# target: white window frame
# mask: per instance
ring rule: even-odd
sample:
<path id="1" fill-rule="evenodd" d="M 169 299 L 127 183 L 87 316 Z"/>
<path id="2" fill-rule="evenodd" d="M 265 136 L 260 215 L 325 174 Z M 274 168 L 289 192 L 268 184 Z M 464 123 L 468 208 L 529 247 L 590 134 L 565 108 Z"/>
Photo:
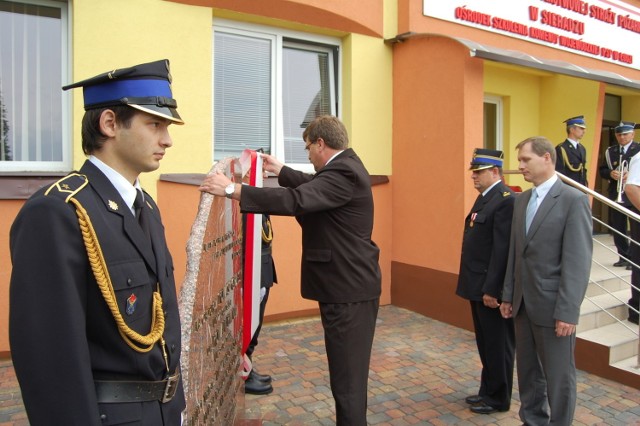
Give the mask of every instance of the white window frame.
<path id="1" fill-rule="evenodd" d="M 496 106 L 496 120 L 495 124 L 496 128 L 496 150 L 503 150 L 503 123 L 504 119 L 503 114 L 503 98 L 499 96 L 491 95 L 484 95 L 484 100 L 482 102 L 492 104 Z"/>
<path id="2" fill-rule="evenodd" d="M 271 101 L 272 112 L 271 117 L 271 151 L 279 160 L 284 161 L 285 153 L 284 142 L 282 85 L 283 61 L 283 48 L 288 46 L 296 48 L 310 47 L 314 44 L 330 46 L 335 46 L 339 54 L 332 60 L 338 62 L 337 77 L 338 81 L 342 82 L 342 62 L 339 56 L 342 50 L 341 40 L 338 38 L 307 33 L 256 24 L 245 23 L 217 18 L 213 18 L 213 39 L 217 30 L 229 33 L 254 37 L 259 37 L 272 40 L 273 68 L 271 86 L 273 95 Z M 342 109 L 340 94 L 335 92 L 336 76 L 332 69 L 329 75 L 331 93 L 335 96 L 332 105 L 332 109 L 338 108 L 332 114 L 339 114 Z M 311 163 L 287 163 L 287 165 L 301 171 L 313 173 L 314 169 Z M 315 50 L 324 50 L 323 46 L 313 46 Z M 213 141 L 211 155 L 213 160 L 215 141 Z M 215 91 L 215 81 L 211 88 Z M 212 103 L 214 98 L 214 93 L 212 93 Z M 332 49 L 325 48 L 328 52 Z M 305 130 L 301 128 L 300 133 Z M 212 120 L 212 125 L 216 121 Z M 216 134 L 213 129 L 212 134 Z M 213 55 L 217 54 L 214 50 Z"/>
<path id="3" fill-rule="evenodd" d="M 63 92 L 61 99 L 61 115 L 62 119 L 60 124 L 62 147 L 62 161 L 0 161 L 0 173 L 7 172 L 69 172 L 72 168 L 72 150 L 71 125 L 71 102 L 69 93 Z M 60 89 L 62 92 L 62 86 L 68 82 L 70 77 L 69 66 L 71 55 L 71 38 L 72 30 L 69 18 L 71 15 L 71 2 L 66 0 L 6 0 L 14 3 L 27 4 L 57 8 L 61 9 L 61 35 L 60 44 L 63 57 L 61 61 L 61 79 Z"/>

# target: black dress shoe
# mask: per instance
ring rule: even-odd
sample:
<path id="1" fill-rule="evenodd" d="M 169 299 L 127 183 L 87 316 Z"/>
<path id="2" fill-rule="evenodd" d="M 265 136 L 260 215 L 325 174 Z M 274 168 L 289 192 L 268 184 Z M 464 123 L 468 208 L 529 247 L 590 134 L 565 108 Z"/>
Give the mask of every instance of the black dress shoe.
<path id="1" fill-rule="evenodd" d="M 472 405 L 480 403 L 484 400 L 483 399 L 481 396 L 477 395 L 473 395 L 465 398 L 465 402 L 468 404 Z"/>
<path id="2" fill-rule="evenodd" d="M 272 384 L 262 382 L 254 378 L 250 375 L 245 382 L 245 394 L 261 395 L 270 394 L 273 390 Z"/>
<path id="3" fill-rule="evenodd" d="M 260 374 L 253 369 L 251 370 L 249 378 L 253 378 L 261 382 L 266 383 L 271 383 L 273 378 L 269 375 L 264 375 Z"/>
<path id="4" fill-rule="evenodd" d="M 509 410 L 508 408 L 506 409 L 499 409 L 495 407 L 486 404 L 486 403 L 482 402 L 482 403 L 470 407 L 471 411 L 477 414 L 490 414 L 496 412 L 504 412 Z"/>
<path id="5" fill-rule="evenodd" d="M 621 259 L 613 264 L 614 267 L 621 267 L 629 265 L 627 261 Z"/>

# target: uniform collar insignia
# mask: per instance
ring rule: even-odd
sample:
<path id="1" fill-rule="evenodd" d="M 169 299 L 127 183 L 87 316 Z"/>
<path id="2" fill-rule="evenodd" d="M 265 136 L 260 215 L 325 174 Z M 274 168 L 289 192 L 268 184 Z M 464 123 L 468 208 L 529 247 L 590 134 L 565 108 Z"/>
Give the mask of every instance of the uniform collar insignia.
<path id="1" fill-rule="evenodd" d="M 506 191 L 504 192 L 503 193 L 503 197 L 511 196 L 510 195 L 511 193 L 507 191 Z"/>
<path id="2" fill-rule="evenodd" d="M 117 203 L 116 202 L 112 200 L 108 200 L 108 202 L 109 208 L 110 208 L 115 211 L 117 211 L 119 207 Z"/>

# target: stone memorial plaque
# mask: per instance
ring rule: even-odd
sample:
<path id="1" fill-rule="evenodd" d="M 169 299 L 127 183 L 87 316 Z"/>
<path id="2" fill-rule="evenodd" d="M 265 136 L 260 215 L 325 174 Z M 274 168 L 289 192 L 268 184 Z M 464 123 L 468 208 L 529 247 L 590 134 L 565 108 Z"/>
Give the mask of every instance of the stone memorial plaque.
<path id="1" fill-rule="evenodd" d="M 187 246 L 187 268 L 179 299 L 182 328 L 182 374 L 187 403 L 184 425 L 231 425 L 235 422 L 239 406 L 243 404 L 242 356 L 241 352 L 242 332 L 242 225 L 239 203 L 228 199 L 203 193 Z M 227 159 L 215 164 L 210 172 L 222 171 L 238 183 L 241 175 L 238 159 Z"/>

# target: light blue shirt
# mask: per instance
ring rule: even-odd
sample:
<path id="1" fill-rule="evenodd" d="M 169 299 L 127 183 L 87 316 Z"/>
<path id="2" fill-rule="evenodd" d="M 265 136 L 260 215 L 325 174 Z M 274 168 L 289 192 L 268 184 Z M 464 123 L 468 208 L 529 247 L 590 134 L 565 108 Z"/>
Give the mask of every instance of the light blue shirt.
<path id="1" fill-rule="evenodd" d="M 553 176 L 546 181 L 539 185 L 535 187 L 538 196 L 537 201 L 536 212 L 538 207 L 539 207 L 551 188 L 556 182 L 558 180 L 558 176 L 554 172 Z"/>

